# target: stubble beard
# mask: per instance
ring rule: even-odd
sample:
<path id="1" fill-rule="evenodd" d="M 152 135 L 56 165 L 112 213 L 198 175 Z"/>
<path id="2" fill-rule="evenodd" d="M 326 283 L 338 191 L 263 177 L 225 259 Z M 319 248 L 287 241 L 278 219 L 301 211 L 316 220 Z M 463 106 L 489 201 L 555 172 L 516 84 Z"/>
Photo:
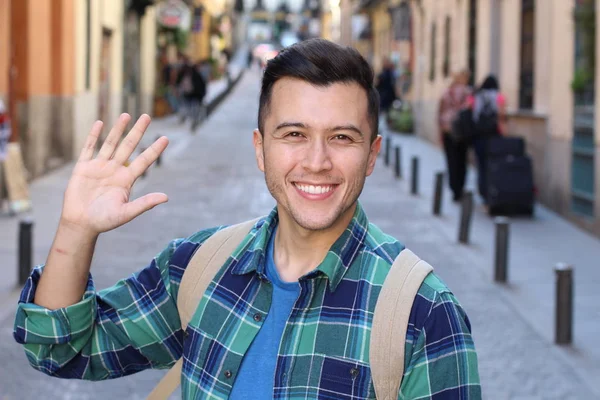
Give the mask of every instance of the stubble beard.
<path id="1" fill-rule="evenodd" d="M 285 177 L 283 183 L 279 183 L 269 172 L 270 168 L 268 168 L 265 159 L 265 179 L 267 187 L 273 198 L 276 200 L 279 212 L 285 211 L 298 226 L 310 231 L 323 231 L 332 227 L 347 213 L 349 209 L 353 208 L 362 192 L 366 178 L 366 174 L 361 174 L 362 178 L 357 178 L 349 188 L 350 189 L 336 206 L 336 210 L 321 221 L 312 221 L 308 218 L 304 218 L 301 211 L 292 206 L 290 199 L 286 192 L 286 188 Z M 366 171 L 366 165 L 363 169 Z"/>

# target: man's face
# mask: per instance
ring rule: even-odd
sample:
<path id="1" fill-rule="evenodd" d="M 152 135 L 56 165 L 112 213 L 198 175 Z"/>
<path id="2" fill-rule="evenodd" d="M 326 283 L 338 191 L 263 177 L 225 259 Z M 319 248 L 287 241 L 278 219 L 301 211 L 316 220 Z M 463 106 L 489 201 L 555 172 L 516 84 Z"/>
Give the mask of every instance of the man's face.
<path id="1" fill-rule="evenodd" d="M 381 144 L 380 136 L 371 145 L 371 130 L 368 120 L 368 105 L 366 92 L 356 83 L 336 83 L 326 87 L 318 87 L 297 79 L 283 78 L 274 84 L 270 101 L 270 110 L 264 121 L 264 132 L 254 131 L 254 144 L 259 168 L 264 172 L 268 188 L 278 204 L 280 218 L 287 218 L 306 230 L 325 230 L 337 224 L 347 224 L 354 213 L 356 202 L 362 190 L 366 177 L 372 173 Z"/>

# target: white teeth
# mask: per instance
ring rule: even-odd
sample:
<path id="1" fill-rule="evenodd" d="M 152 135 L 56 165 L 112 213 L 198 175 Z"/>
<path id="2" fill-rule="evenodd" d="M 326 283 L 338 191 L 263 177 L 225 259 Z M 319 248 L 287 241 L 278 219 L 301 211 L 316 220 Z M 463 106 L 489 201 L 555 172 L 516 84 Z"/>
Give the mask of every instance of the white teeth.
<path id="1" fill-rule="evenodd" d="M 322 186 L 306 185 L 302 185 L 296 184 L 296 188 L 297 187 L 304 192 L 311 194 L 321 194 L 326 193 L 332 190 L 334 188 L 331 186 Z"/>

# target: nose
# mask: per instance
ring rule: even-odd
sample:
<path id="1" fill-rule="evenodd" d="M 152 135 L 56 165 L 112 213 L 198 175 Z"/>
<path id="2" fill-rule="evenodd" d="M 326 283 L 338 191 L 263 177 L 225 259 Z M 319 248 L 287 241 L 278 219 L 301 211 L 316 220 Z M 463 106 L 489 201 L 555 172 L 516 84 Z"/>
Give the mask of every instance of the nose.
<path id="1" fill-rule="evenodd" d="M 313 140 L 306 148 L 306 153 L 303 158 L 302 167 L 309 172 L 316 173 L 331 170 L 333 165 L 330 157 L 329 150 L 326 140 Z"/>

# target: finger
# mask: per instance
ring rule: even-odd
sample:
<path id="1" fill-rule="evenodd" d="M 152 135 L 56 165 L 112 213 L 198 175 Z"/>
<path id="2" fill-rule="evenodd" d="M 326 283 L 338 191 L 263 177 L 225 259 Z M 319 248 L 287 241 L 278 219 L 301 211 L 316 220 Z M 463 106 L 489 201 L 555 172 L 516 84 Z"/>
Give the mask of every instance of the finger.
<path id="1" fill-rule="evenodd" d="M 137 121 L 136 123 L 118 147 L 114 156 L 115 160 L 121 163 L 125 163 L 127 161 L 138 145 L 143 135 L 151 122 L 151 118 L 147 114 L 143 114 Z"/>
<path id="2" fill-rule="evenodd" d="M 149 147 L 144 151 L 130 164 L 130 168 L 136 179 L 144 173 L 151 164 L 155 162 L 159 155 L 164 151 L 167 146 L 169 142 L 167 137 L 163 136 L 158 139 Z"/>
<path id="3" fill-rule="evenodd" d="M 107 160 L 111 158 L 119 141 L 119 140 L 126 128 L 131 119 L 130 115 L 123 113 L 125 114 L 121 114 L 116 123 L 113 127 L 109 133 L 102 146 L 98 154 L 97 158 Z"/>
<path id="4" fill-rule="evenodd" d="M 166 194 L 162 193 L 150 193 L 124 205 L 124 208 L 122 216 L 122 223 L 126 223 L 132 220 L 143 213 L 155 207 L 160 204 L 167 202 L 168 198 Z"/>
<path id="5" fill-rule="evenodd" d="M 93 126 L 86 140 L 85 144 L 80 153 L 79 161 L 85 161 L 90 160 L 93 156 L 98 138 L 100 135 L 103 125 L 103 121 L 96 121 Z"/>

